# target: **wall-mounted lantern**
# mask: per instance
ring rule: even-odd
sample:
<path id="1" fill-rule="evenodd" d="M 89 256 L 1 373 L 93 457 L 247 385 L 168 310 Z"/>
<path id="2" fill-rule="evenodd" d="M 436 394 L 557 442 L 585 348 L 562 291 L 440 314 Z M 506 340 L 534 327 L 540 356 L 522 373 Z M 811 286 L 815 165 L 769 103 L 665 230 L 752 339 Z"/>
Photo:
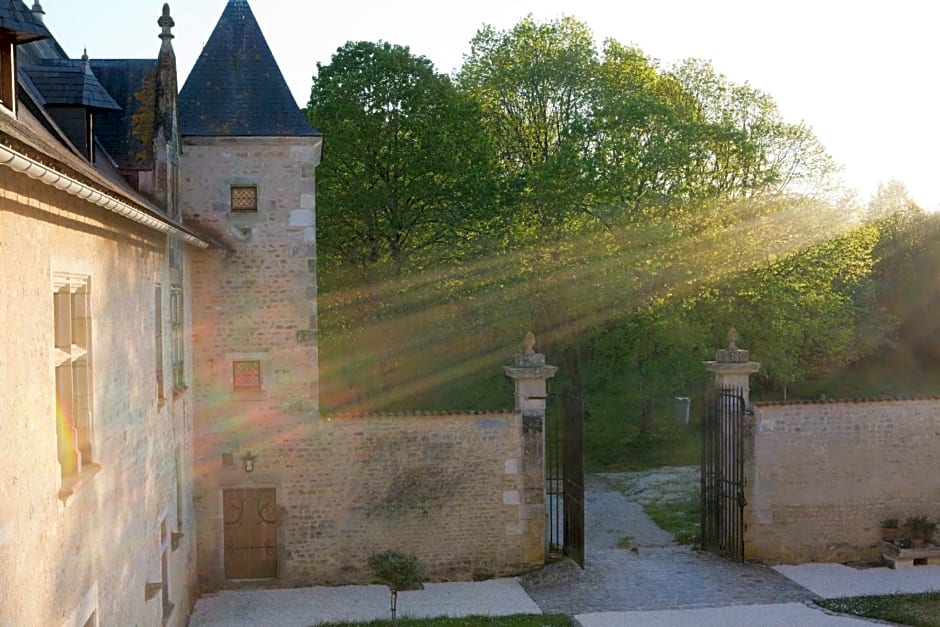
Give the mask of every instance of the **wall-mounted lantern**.
<path id="1" fill-rule="evenodd" d="M 254 471 L 255 463 L 257 457 L 249 451 L 241 457 L 244 465 L 244 469 L 246 473 L 250 473 Z"/>

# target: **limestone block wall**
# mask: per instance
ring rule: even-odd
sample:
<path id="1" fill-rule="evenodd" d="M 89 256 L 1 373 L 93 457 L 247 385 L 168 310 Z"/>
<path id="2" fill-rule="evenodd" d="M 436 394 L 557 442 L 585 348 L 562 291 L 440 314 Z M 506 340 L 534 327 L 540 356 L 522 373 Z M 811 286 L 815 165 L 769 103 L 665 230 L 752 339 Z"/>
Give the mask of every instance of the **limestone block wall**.
<path id="1" fill-rule="evenodd" d="M 940 399 L 833 401 L 778 404 L 759 403 L 753 406 L 753 433 L 746 445 L 746 516 L 745 556 L 769 563 L 834 562 L 876 558 L 882 519 L 892 517 L 902 519 L 919 514 L 940 518 Z"/>
<path id="2" fill-rule="evenodd" d="M 282 585 L 314 582 L 331 584 L 370 582 L 367 560 L 371 554 L 392 548 L 414 553 L 427 565 L 434 580 L 458 580 L 512 574 L 533 569 L 544 564 L 544 503 L 525 505 L 525 491 L 542 488 L 542 473 L 523 473 L 523 419 L 517 413 L 478 413 L 474 414 L 427 414 L 321 418 L 260 438 L 251 446 L 257 458 L 253 472 L 246 473 L 240 462 L 228 468 L 214 461 L 214 486 L 201 494 L 200 502 L 206 511 L 199 547 L 213 547 L 200 565 L 205 586 L 217 587 L 224 578 L 224 552 L 220 545 L 225 533 L 221 512 L 222 490 L 238 488 L 275 488 L 278 502 L 278 576 Z"/>
<path id="3" fill-rule="evenodd" d="M 186 221 L 215 236 L 230 249 L 224 256 L 215 250 L 194 254 L 193 273 L 196 368 L 197 414 L 208 425 L 240 415 L 239 409 L 228 404 L 246 397 L 232 395 L 232 361 L 261 361 L 265 401 L 273 408 L 301 406 L 315 413 L 318 396 L 317 303 L 315 199 L 315 170 L 320 154 L 320 138 L 185 138 L 181 169 L 181 209 Z M 255 213 L 240 213 L 231 211 L 231 187 L 248 184 L 257 188 L 258 207 Z"/>
<path id="4" fill-rule="evenodd" d="M 175 606 L 168 625 L 185 625 L 194 599 L 195 529 L 192 502 L 192 395 L 184 390 L 160 403 L 156 392 L 154 313 L 155 283 L 164 285 L 164 315 L 168 310 L 167 238 L 5 168 L 0 168 L 0 343 L 0 411 L 3 415 L 0 445 L 4 461 L 0 481 L 0 620 L 2 627 L 81 627 L 93 613 L 101 625 L 158 625 L 164 619 L 161 601 L 145 599 L 146 583 L 161 581 L 161 521 L 166 520 L 168 533 L 182 533 L 168 553 L 170 600 Z M 91 438 L 94 463 L 101 467 L 67 499 L 60 496 L 61 474 L 57 454 L 53 277 L 58 272 L 88 277 L 91 313 L 92 407 Z M 169 372 L 169 327 L 165 321 L 165 368 Z"/>

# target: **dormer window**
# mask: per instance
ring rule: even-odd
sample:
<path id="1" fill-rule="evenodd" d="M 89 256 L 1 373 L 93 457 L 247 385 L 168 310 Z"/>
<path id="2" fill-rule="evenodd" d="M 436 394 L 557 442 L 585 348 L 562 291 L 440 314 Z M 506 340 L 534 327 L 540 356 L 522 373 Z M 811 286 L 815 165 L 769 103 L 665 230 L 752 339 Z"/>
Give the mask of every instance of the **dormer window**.
<path id="1" fill-rule="evenodd" d="M 234 213 L 257 213 L 258 207 L 258 200 L 257 187 L 252 185 L 240 185 L 231 187 L 231 211 Z"/>
<path id="2" fill-rule="evenodd" d="M 0 84 L 0 108 L 15 115 L 16 111 L 16 46 L 48 37 L 42 23 L 42 10 L 37 1 L 32 12 L 18 1 L 0 11 Z"/>
<path id="3" fill-rule="evenodd" d="M 16 111 L 16 102 L 15 41 L 8 35 L 4 34 L 0 34 L 0 84 L 0 104 L 5 109 L 15 115 Z"/>
<path id="4" fill-rule="evenodd" d="M 94 116 L 99 113 L 122 110 L 119 105 L 100 83 L 92 71 L 87 51 L 80 60 L 58 59 L 42 59 L 39 65 L 20 68 L 28 76 L 45 101 L 46 110 L 76 149 L 89 161 L 95 162 L 95 139 Z"/>

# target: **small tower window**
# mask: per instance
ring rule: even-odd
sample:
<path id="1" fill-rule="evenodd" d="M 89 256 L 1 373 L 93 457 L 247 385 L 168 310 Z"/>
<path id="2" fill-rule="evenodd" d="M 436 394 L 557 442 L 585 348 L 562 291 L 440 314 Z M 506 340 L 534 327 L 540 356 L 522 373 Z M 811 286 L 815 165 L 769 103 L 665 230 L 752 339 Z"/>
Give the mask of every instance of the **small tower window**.
<path id="1" fill-rule="evenodd" d="M 262 370 L 260 361 L 233 361 L 233 376 L 232 381 L 234 390 L 262 390 Z"/>
<path id="2" fill-rule="evenodd" d="M 241 213 L 256 213 L 258 208 L 257 186 L 231 186 L 231 208 L 232 212 Z"/>

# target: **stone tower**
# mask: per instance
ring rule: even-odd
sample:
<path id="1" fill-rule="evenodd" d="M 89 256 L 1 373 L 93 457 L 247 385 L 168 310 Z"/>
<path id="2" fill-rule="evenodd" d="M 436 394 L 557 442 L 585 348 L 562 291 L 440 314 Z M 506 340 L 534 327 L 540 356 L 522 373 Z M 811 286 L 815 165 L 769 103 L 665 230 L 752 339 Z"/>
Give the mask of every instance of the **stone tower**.
<path id="1" fill-rule="evenodd" d="M 278 448 L 293 429 L 313 420 L 318 410 L 317 288 L 315 230 L 315 169 L 320 161 L 322 136 L 306 122 L 291 94 L 247 0 L 230 0 L 180 93 L 182 149 L 180 193 L 182 211 L 186 222 L 224 248 L 195 255 L 192 266 L 196 453 L 196 505 L 198 518 L 199 572 L 203 585 L 215 586 L 226 578 L 277 577 L 277 556 L 248 555 L 244 571 L 235 565 L 236 557 L 223 548 L 227 519 L 224 509 L 256 501 L 258 515 L 272 520 L 281 501 L 283 479 L 274 467 Z M 260 545 L 266 540 L 246 541 L 245 546 Z"/>

